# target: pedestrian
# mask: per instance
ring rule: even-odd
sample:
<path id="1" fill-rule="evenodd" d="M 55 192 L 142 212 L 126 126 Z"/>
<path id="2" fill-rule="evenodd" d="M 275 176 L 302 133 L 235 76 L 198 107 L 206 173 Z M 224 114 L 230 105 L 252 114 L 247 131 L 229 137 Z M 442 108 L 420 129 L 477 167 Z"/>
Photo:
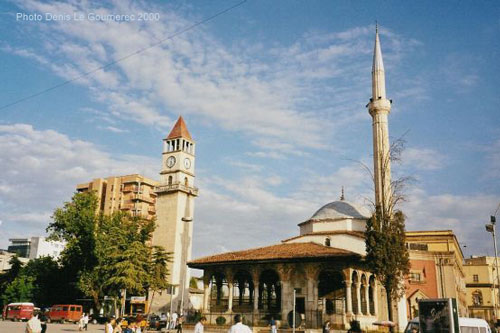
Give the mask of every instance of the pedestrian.
<path id="1" fill-rule="evenodd" d="M 42 327 L 41 333 L 45 333 L 47 330 L 47 321 L 48 321 L 47 317 L 46 312 L 42 312 L 39 317 L 39 319 L 41 323 L 41 329 Z"/>
<path id="2" fill-rule="evenodd" d="M 360 326 L 360 322 L 356 320 L 352 320 L 350 323 L 350 330 L 349 328 L 348 333 L 361 333 L 362 331 Z"/>
<path id="3" fill-rule="evenodd" d="M 194 329 L 194 333 L 204 333 L 204 326 L 207 320 L 205 316 L 201 317 L 197 324 L 196 324 Z"/>
<path id="4" fill-rule="evenodd" d="M 322 330 L 323 333 L 330 333 L 331 325 L 329 320 L 327 320 L 324 324 Z"/>
<path id="5" fill-rule="evenodd" d="M 84 317 L 85 313 L 82 313 L 82 314 L 79 320 L 78 325 L 78 330 L 81 331 L 83 330 L 84 324 Z"/>
<path id="6" fill-rule="evenodd" d="M 229 329 L 228 333 L 252 333 L 252 330 L 246 325 L 242 323 L 242 317 L 240 314 L 236 314 L 238 315 L 235 315 L 234 320 L 235 324 L 231 326 L 230 331 Z"/>
<path id="7" fill-rule="evenodd" d="M 89 316 L 87 313 L 84 313 L 83 320 L 83 328 L 86 332 L 88 330 Z"/>
<path id="8" fill-rule="evenodd" d="M 41 321 L 39 320 L 38 315 L 39 317 L 39 312 L 36 310 L 35 310 L 30 320 L 27 322 L 26 327 L 26 333 L 41 333 L 42 331 Z"/>
<path id="9" fill-rule="evenodd" d="M 115 322 L 115 326 L 113 328 L 113 332 L 111 333 L 122 333 L 122 327 L 124 319 L 122 318 L 118 318 Z"/>
<path id="10" fill-rule="evenodd" d="M 177 331 L 177 333 L 182 333 L 182 328 L 183 330 L 182 325 L 184 320 L 184 316 L 182 315 L 180 315 L 177 321 L 177 327 L 176 325 Z"/>
<path id="11" fill-rule="evenodd" d="M 172 329 L 176 328 L 178 316 L 177 312 L 173 312 L 171 318 L 170 325 L 169 329 Z"/>
<path id="12" fill-rule="evenodd" d="M 277 330 L 276 321 L 272 315 L 271 318 L 269 322 L 269 326 L 271 327 L 271 333 L 277 333 Z"/>
<path id="13" fill-rule="evenodd" d="M 113 325 L 115 324 L 115 320 L 111 318 L 107 318 L 105 326 L 105 333 L 113 333 Z"/>

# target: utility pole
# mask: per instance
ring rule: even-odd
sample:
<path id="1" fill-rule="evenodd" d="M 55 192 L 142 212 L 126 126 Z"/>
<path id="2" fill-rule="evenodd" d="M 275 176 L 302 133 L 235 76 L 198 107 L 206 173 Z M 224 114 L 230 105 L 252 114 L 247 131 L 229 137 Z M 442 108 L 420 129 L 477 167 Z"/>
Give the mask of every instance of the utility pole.
<path id="1" fill-rule="evenodd" d="M 492 215 L 491 217 L 490 215 L 490 224 L 485 225 L 487 232 L 493 233 L 492 234 L 494 246 L 495 258 L 495 267 L 497 278 L 497 286 L 495 286 L 495 279 L 493 279 L 493 287 L 497 294 L 496 298 L 500 298 L 500 293 L 498 289 L 498 285 L 500 284 L 500 274 L 498 266 L 498 256 L 497 252 L 496 235 L 496 217 Z M 498 320 L 498 314 L 497 307 L 495 307 L 495 315 Z M 496 299 L 496 303 L 497 305 L 500 300 L 500 299 Z"/>

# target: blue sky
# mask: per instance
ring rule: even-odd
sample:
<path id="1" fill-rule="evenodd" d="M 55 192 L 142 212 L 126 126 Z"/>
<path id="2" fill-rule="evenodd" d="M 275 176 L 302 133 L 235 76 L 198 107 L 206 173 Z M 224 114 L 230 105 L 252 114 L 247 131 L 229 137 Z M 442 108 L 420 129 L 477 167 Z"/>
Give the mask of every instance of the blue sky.
<path id="1" fill-rule="evenodd" d="M 70 199 L 76 184 L 98 177 L 139 172 L 157 180 L 161 164 L 161 141 L 181 113 L 197 143 L 196 184 L 201 190 L 195 209 L 194 256 L 271 244 L 299 233 L 297 226 L 325 204 L 339 198 L 341 186 L 345 186 L 347 200 L 367 205 L 373 195 L 370 178 L 359 162 L 371 165 L 371 120 L 366 108 L 371 92 L 370 77 L 375 21 L 379 21 L 389 97 L 395 102 L 389 119 L 391 139 L 403 136 L 407 143 L 402 163 L 393 167 L 395 176 L 412 175 L 416 181 L 406 189 L 408 201 L 402 205 L 409 230 L 453 229 L 466 248 L 464 254 L 493 254 L 490 238 L 483 227 L 500 202 L 500 84 L 500 3 L 493 1 L 476 2 L 442 1 L 277 1 L 249 1 L 222 15 L 157 46 L 105 69 L 39 96 L 0 110 L 0 166 L 3 171 L 0 181 L 0 248 L 6 248 L 9 238 L 42 235 L 54 209 Z M 4 105 L 104 65 L 157 42 L 180 30 L 238 3 L 234 1 L 110 1 L 80 1 L 56 2 L 23 0 L 0 3 L 2 37 L 0 41 L 0 105 Z M 158 22 L 97 22 L 88 20 L 88 14 L 135 14 L 144 12 L 160 13 Z M 57 15 L 78 13 L 87 17 L 82 21 L 46 21 L 45 13 Z M 42 21 L 16 20 L 16 13 L 42 14 Z"/>

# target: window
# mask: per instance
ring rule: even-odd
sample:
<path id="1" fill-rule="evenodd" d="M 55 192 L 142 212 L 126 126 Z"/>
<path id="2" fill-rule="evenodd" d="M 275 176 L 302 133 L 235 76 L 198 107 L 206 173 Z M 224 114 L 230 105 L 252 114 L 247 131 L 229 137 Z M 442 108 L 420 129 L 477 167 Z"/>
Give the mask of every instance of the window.
<path id="1" fill-rule="evenodd" d="M 473 282 L 478 282 L 479 281 L 478 276 L 479 275 L 475 274 L 473 276 Z"/>
<path id="2" fill-rule="evenodd" d="M 422 280 L 421 273 L 419 272 L 411 272 L 410 275 L 410 281 L 413 282 L 421 282 Z"/>
<path id="3" fill-rule="evenodd" d="M 68 306 L 64 306 L 63 309 L 63 311 L 68 311 Z"/>
<path id="4" fill-rule="evenodd" d="M 478 306 L 483 304 L 483 300 L 481 291 L 480 290 L 476 290 L 472 295 L 472 297 L 473 305 Z"/>
<path id="5" fill-rule="evenodd" d="M 331 239 L 330 238 L 326 238 L 325 241 L 325 246 L 329 246 L 330 248 L 331 244 Z"/>
<path id="6" fill-rule="evenodd" d="M 409 249 L 412 250 L 424 251 L 428 251 L 428 244 L 422 243 L 409 243 Z"/>

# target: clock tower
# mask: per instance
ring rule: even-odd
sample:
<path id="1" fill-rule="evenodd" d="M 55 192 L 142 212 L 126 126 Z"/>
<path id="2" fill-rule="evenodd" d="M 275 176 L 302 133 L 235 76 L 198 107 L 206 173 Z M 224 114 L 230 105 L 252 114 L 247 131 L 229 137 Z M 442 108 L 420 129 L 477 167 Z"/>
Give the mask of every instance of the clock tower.
<path id="1" fill-rule="evenodd" d="M 162 164 L 160 174 L 160 182 L 156 190 L 157 195 L 156 206 L 157 227 L 153 235 L 153 245 L 159 245 L 164 247 L 166 251 L 171 253 L 171 263 L 169 263 L 169 283 L 173 286 L 172 290 L 163 291 L 160 295 L 156 295 L 153 301 L 152 310 L 160 312 L 175 311 L 180 311 L 188 305 L 188 292 L 190 276 L 187 264 L 191 257 L 193 226 L 194 199 L 198 194 L 198 189 L 194 186 L 195 144 L 182 117 L 179 117 L 171 132 L 163 141 Z"/>

